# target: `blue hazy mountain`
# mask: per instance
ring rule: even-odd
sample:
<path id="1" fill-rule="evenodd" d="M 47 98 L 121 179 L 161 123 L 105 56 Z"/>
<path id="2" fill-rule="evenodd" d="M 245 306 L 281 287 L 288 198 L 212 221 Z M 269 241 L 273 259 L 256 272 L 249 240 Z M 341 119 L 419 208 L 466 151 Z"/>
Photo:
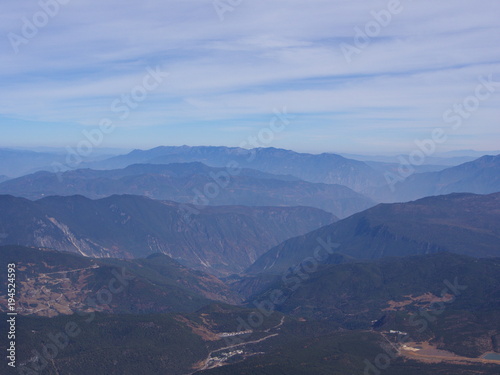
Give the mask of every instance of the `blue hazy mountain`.
<path id="1" fill-rule="evenodd" d="M 394 192 L 383 194 L 380 196 L 380 200 L 387 201 L 407 201 L 422 198 L 422 197 L 454 193 L 466 192 L 478 194 L 487 194 L 500 192 L 500 155 L 494 156 L 484 156 L 478 159 L 453 167 L 445 169 L 441 171 L 415 174 L 409 177 L 405 180 L 394 185 Z"/>
<path id="2" fill-rule="evenodd" d="M 148 163 L 159 164 L 177 162 L 202 162 L 210 166 L 223 167 L 231 162 L 243 167 L 259 170 L 267 173 L 292 175 L 308 182 L 344 185 L 377 201 L 392 202 L 416 199 L 431 195 L 459 192 L 468 192 L 482 194 L 500 191 L 496 178 L 498 174 L 498 158 L 493 160 L 488 156 L 474 158 L 482 153 L 474 151 L 440 154 L 435 159 L 433 156 L 426 158 L 424 165 L 414 167 L 414 174 L 405 181 L 397 183 L 393 192 L 390 188 L 386 177 L 387 173 L 398 174 L 399 163 L 397 157 L 367 157 L 360 161 L 329 153 L 317 154 L 298 153 L 293 151 L 273 148 L 263 148 L 248 150 L 236 148 L 204 146 L 196 147 L 183 146 L 173 147 L 159 147 L 149 150 L 135 150 L 128 154 L 115 157 L 88 165 L 98 169 L 122 168 L 135 163 Z"/>
<path id="3" fill-rule="evenodd" d="M 155 199 L 168 200 L 199 205 L 296 206 L 308 206 L 324 209 L 339 217 L 345 217 L 373 206 L 375 203 L 370 199 L 344 186 L 332 184 L 312 183 L 300 180 L 296 177 L 283 175 L 275 175 L 251 169 L 241 169 L 236 172 L 231 169 L 210 167 L 198 162 L 163 165 L 147 164 L 133 165 L 117 170 L 92 170 L 88 169 L 69 171 L 58 174 L 50 172 L 40 172 L 4 182 L 0 186 L 0 194 L 8 194 L 33 199 L 37 199 L 52 195 L 83 195 L 93 199 L 101 198 L 115 194 L 126 194 L 143 195 Z"/>
<path id="4" fill-rule="evenodd" d="M 247 271 L 252 274 L 263 273 L 280 274 L 292 266 L 298 265 L 305 259 L 314 255 L 315 248 L 320 248 L 322 257 L 326 254 L 322 245 L 326 244 L 329 252 L 355 259 L 375 259 L 392 256 L 405 256 L 435 253 L 444 251 L 476 257 L 500 257 L 500 193 L 487 195 L 457 194 L 430 197 L 407 203 L 382 204 L 302 236 L 287 240 L 263 255 Z"/>
<path id="5" fill-rule="evenodd" d="M 117 195 L 99 200 L 92 200 L 82 196 L 50 197 L 35 201 L 4 195 L 0 199 L 0 245 L 16 245 L 45 247 L 100 258 L 114 257 L 121 258 L 134 258 L 145 257 L 155 253 L 163 253 L 187 266 L 216 274 L 226 274 L 239 272 L 252 264 L 256 259 L 270 248 L 289 238 L 329 224 L 337 220 L 333 215 L 317 208 L 303 207 L 252 207 L 234 206 L 208 207 L 186 220 L 188 206 L 168 201 L 159 201 L 140 196 Z"/>
<path id="6" fill-rule="evenodd" d="M 191 147 L 187 146 L 163 146 L 148 150 L 134 150 L 128 154 L 115 157 L 100 162 L 88 164 L 91 168 L 106 169 L 123 168 L 131 164 L 144 163 L 161 164 L 198 161 L 211 166 L 224 167 L 231 162 L 236 163 L 242 167 L 255 169 L 274 174 L 289 174 L 310 182 L 337 184 L 345 185 L 356 191 L 363 191 L 366 187 L 384 184 L 384 176 L 363 162 L 349 159 L 336 154 L 326 153 L 317 155 L 274 148 L 261 148 L 249 150 L 237 148 L 206 146 Z"/>

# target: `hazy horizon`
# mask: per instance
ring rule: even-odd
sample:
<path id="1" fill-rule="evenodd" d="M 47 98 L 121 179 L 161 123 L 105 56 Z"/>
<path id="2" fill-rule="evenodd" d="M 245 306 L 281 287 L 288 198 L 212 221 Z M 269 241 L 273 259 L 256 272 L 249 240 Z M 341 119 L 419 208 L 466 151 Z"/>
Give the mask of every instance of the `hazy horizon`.
<path id="1" fill-rule="evenodd" d="M 2 2 L 0 28 L 0 261 L 4 278 L 0 281 L 1 351 L 0 374 L 145 375 L 331 375 L 364 374 L 387 375 L 498 375 L 500 344 L 500 175 L 500 1 L 412 0 L 161 0 L 127 1 L 34 0 Z"/>
<path id="2" fill-rule="evenodd" d="M 237 148 L 240 146 L 203 144 L 197 145 L 190 145 L 186 144 L 178 145 L 160 144 L 156 146 L 143 148 L 139 147 L 96 147 L 92 149 L 92 154 L 95 156 L 110 154 L 126 154 L 136 150 L 146 151 L 162 147 L 216 147 Z M 261 147 L 261 148 L 278 149 L 307 154 L 335 154 L 342 155 L 349 158 L 357 156 L 370 157 L 392 157 L 401 155 L 405 155 L 406 151 L 378 152 L 351 152 L 335 151 L 301 150 L 277 147 Z M 433 157 L 449 158 L 467 156 L 474 157 L 482 155 L 495 155 L 500 154 L 500 150 L 488 150 L 466 149 L 455 149 L 446 151 L 436 152 L 431 155 Z M 0 145 L 0 150 L 12 150 L 54 153 L 61 153 L 66 154 L 68 151 L 67 147 L 45 146 L 4 146 Z"/>

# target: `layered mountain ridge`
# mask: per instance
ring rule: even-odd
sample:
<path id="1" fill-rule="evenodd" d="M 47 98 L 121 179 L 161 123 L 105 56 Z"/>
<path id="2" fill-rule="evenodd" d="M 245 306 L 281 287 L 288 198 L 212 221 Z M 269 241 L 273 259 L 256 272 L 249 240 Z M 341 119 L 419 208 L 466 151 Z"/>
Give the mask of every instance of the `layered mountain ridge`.
<path id="1" fill-rule="evenodd" d="M 318 241 L 330 244 L 330 251 L 340 253 L 356 259 L 376 259 L 389 256 L 403 256 L 434 253 L 445 251 L 477 257 L 500 257 L 500 193 L 486 195 L 458 194 L 430 197 L 407 203 L 381 204 L 333 224 L 321 228 L 310 233 L 287 240 L 262 256 L 249 268 L 248 272 L 254 274 L 262 272 L 279 274 L 286 271 L 288 267 L 300 264 L 304 259 L 313 255 L 314 249 L 318 247 Z"/>
<path id="2" fill-rule="evenodd" d="M 144 257 L 157 252 L 166 254 L 187 266 L 218 274 L 224 274 L 240 272 L 271 247 L 298 233 L 304 233 L 337 220 L 332 214 L 315 208 L 303 207 L 207 207 L 186 219 L 186 215 L 195 208 L 168 201 L 157 201 L 144 197 L 127 195 L 114 196 L 94 201 L 83 196 L 49 197 L 33 202 L 26 199 L 0 195 L 0 244 L 10 244 L 53 248 L 99 258 L 106 257 L 131 258 Z"/>
<path id="3" fill-rule="evenodd" d="M 0 194 L 8 194 L 33 199 L 38 199 L 52 195 L 83 195 L 93 199 L 103 198 L 115 194 L 125 194 L 142 195 L 155 199 L 202 205 L 291 206 L 308 206 L 324 209 L 340 217 L 345 217 L 375 205 L 372 200 L 344 186 L 328 184 L 306 182 L 289 175 L 275 175 L 251 169 L 234 168 L 219 168 L 209 167 L 199 162 L 164 164 L 135 164 L 119 170 L 97 170 L 83 169 L 59 173 L 41 172 L 0 183 Z"/>

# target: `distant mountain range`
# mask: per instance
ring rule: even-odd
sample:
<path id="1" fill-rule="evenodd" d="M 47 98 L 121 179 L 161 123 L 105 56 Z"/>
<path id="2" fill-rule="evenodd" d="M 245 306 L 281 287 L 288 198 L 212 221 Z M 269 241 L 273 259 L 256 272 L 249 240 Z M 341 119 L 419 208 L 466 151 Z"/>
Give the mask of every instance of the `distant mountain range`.
<path id="1" fill-rule="evenodd" d="M 367 161 L 363 161 L 368 165 L 377 171 L 382 173 L 391 172 L 396 173 L 398 168 L 401 166 L 393 160 L 392 162 Z M 415 173 L 435 172 L 443 170 L 450 167 L 446 165 L 425 164 L 420 166 L 414 166 L 415 170 L 414 174 Z M 459 164 L 461 163 L 456 163 Z M 457 164 L 452 164 L 455 165 Z"/>
<path id="2" fill-rule="evenodd" d="M 67 165 L 68 152 L 63 149 L 50 149 L 34 151 L 21 149 L 0 148 L 0 175 L 4 175 L 10 178 L 19 177 L 26 174 L 33 173 L 37 171 L 54 171 L 54 162 L 57 165 Z M 95 161 L 109 158 L 111 154 L 107 154 L 95 149 L 92 154 L 87 157 L 83 157 L 78 156 L 78 160 Z M 106 152 L 111 152 L 111 150 L 106 150 Z M 74 167 L 72 164 L 70 167 Z"/>
<path id="3" fill-rule="evenodd" d="M 183 147 L 159 147 L 149 150 L 136 150 L 126 155 L 122 155 L 86 165 L 98 169 L 123 168 L 132 164 L 139 163 L 164 164 L 178 162 L 202 162 L 210 166 L 223 167 L 232 162 L 242 167 L 254 169 L 269 173 L 291 175 L 310 182 L 344 185 L 377 201 L 390 202 L 398 202 L 421 198 L 426 196 L 456 192 L 467 192 L 481 194 L 500 191 L 498 184 L 498 157 L 485 156 L 473 161 L 474 155 L 481 155 L 481 153 L 469 151 L 468 156 L 450 153 L 451 162 L 443 154 L 440 165 L 430 165 L 414 166 L 415 173 L 405 181 L 396 184 L 393 192 L 386 178 L 387 173 L 398 174 L 401 167 L 397 159 L 385 158 L 370 161 L 368 157 L 362 161 L 346 158 L 340 155 L 327 153 L 315 155 L 274 148 L 262 148 L 250 150 L 235 148 L 203 146 L 197 147 L 181 146 Z M 449 186 L 447 190 L 440 190 L 441 182 Z M 429 157 L 426 162 L 434 162 Z"/>
<path id="4" fill-rule="evenodd" d="M 272 148 L 246 150 L 239 148 L 182 146 L 139 150 L 111 158 L 102 153 L 83 163 L 65 166 L 67 154 L 56 150 L 20 151 L 0 149 L 0 195 L 0 223 L 0 268 L 7 274 L 8 264 L 16 264 L 16 354 L 19 373 L 69 374 L 270 375 L 343 375 L 347 374 L 398 375 L 498 375 L 498 362 L 491 353 L 500 353 L 500 156 L 481 156 L 471 150 L 428 157 L 423 165 L 415 167 L 414 174 L 390 188 L 386 173 L 400 174 L 398 160 L 379 158 L 359 161 L 333 154 L 313 155 Z M 9 280 L 0 278 L 0 312 L 9 310 Z M 0 350 L 8 354 L 13 343 L 0 339 Z M 8 319 L 1 319 L 0 332 L 12 330 Z M 12 373 L 6 361 L 0 362 L 0 373 Z M 52 163 L 60 163 L 59 173 L 53 173 Z"/>
<path id="5" fill-rule="evenodd" d="M 38 152 L 23 150 L 19 150 L 0 148 L 0 175 L 5 175 L 11 177 L 17 177 L 40 170 L 44 170 L 50 168 L 51 163 L 57 161 L 59 162 L 64 160 L 64 154 L 59 154 L 43 152 Z"/>
<path id="6" fill-rule="evenodd" d="M 298 265 L 305 259 L 314 255 L 315 249 L 319 247 L 323 258 L 326 253 L 322 248 L 354 259 L 376 259 L 389 256 L 404 256 L 435 253 L 445 251 L 477 257 L 500 257 L 500 192 L 489 195 L 459 194 L 431 197 L 407 203 L 391 204 L 381 204 L 333 224 L 321 228 L 305 235 L 290 239 L 265 253 L 246 272 L 253 274 L 264 273 L 281 274 L 292 266 Z"/>
<path id="7" fill-rule="evenodd" d="M 54 172 L 53 163 L 59 163 L 58 171 L 77 168 L 90 168 L 98 170 L 106 170 L 117 178 L 116 170 L 125 170 L 132 165 L 139 174 L 135 164 L 142 164 L 144 169 L 147 164 L 203 163 L 212 168 L 244 168 L 257 170 L 277 177 L 270 178 L 284 180 L 284 175 L 312 183 L 336 184 L 345 186 L 378 202 L 401 202 L 429 196 L 454 192 L 465 192 L 484 194 L 500 191 L 498 180 L 498 156 L 485 156 L 472 160 L 482 153 L 471 151 L 439 154 L 437 158 L 430 156 L 426 158 L 424 165 L 414 166 L 414 173 L 404 181 L 397 182 L 392 190 L 386 178 L 389 172 L 402 179 L 398 169 L 403 168 L 396 157 L 374 157 L 346 154 L 349 158 L 331 153 L 315 154 L 299 153 L 283 149 L 269 148 L 248 149 L 210 146 L 162 146 L 149 150 L 135 150 L 127 154 L 104 158 L 104 155 L 96 154 L 94 160 L 68 165 L 66 161 L 67 154 L 0 149 L 0 175 L 16 177 L 41 170 Z M 51 195 L 84 194 L 77 178 L 84 178 L 85 173 L 79 172 L 82 176 L 63 175 L 70 180 L 65 188 L 54 186 L 53 182 L 48 181 L 48 177 L 18 181 L 4 187 L 1 192 L 11 194 L 21 194 L 16 189 L 24 192 L 25 196 L 33 199 L 40 198 L 42 194 Z M 142 185 L 144 190 L 130 191 L 119 186 L 113 186 L 102 181 L 102 176 L 86 176 L 93 180 L 86 185 L 95 186 L 109 193 L 126 193 L 143 194 L 157 198 L 177 200 L 175 197 L 162 197 L 158 192 L 149 195 L 147 188 L 156 189 L 144 181 L 131 181 Z M 339 207 L 329 210 L 338 216 L 343 217 L 358 211 L 358 207 L 343 209 Z M 90 197 L 97 198 L 102 196 L 101 191 L 88 191 Z M 228 197 L 214 204 L 243 204 L 239 202 L 228 202 Z M 264 174 L 252 176 L 259 180 L 263 179 Z M 269 206 L 283 203 L 268 202 Z M 312 205 L 307 202 L 300 202 L 296 204 Z M 108 192 L 116 187 L 122 190 Z M 243 172 L 240 177 L 250 177 Z M 253 203 L 256 197 L 248 198 Z M 124 176 L 133 177 L 125 172 Z M 72 193 L 65 192 L 72 189 Z"/>
<path id="8" fill-rule="evenodd" d="M 470 152 L 464 151 L 462 152 L 438 153 L 426 157 L 425 162 L 422 166 L 416 166 L 417 170 L 421 167 L 425 167 L 427 165 L 434 166 L 449 167 L 454 166 L 468 162 L 489 154 L 498 154 L 500 151 L 488 152 L 480 152 L 471 150 Z M 347 158 L 367 162 L 376 162 L 394 164 L 398 164 L 401 157 L 402 158 L 408 159 L 408 155 L 401 154 L 392 156 L 380 155 L 363 155 L 343 153 L 341 155 Z"/>
<path id="9" fill-rule="evenodd" d="M 202 162 L 207 165 L 215 167 L 226 167 L 228 163 L 237 163 L 240 167 L 255 169 L 274 174 L 289 174 L 306 181 L 318 183 L 338 184 L 346 186 L 356 191 L 361 191 L 368 186 L 378 186 L 385 183 L 383 175 L 367 165 L 363 162 L 345 158 L 339 155 L 326 153 L 317 155 L 297 152 L 274 148 L 261 148 L 249 150 L 237 148 L 206 146 L 191 147 L 187 146 L 176 147 L 172 146 L 163 146 L 148 150 L 136 150 L 126 155 L 122 155 L 98 162 L 86 164 L 91 168 L 100 169 L 109 169 L 124 168 L 130 165 L 139 163 L 160 164 L 195 162 Z"/>
<path id="10" fill-rule="evenodd" d="M 33 199 L 37 199 L 52 195 L 61 195 L 65 196 L 79 194 L 93 199 L 106 197 L 115 194 L 131 194 L 147 196 L 151 198 L 200 205 L 295 206 L 308 206 L 324 209 L 340 217 L 346 217 L 376 204 L 370 199 L 344 186 L 338 185 L 305 182 L 293 176 L 275 175 L 251 169 L 240 169 L 236 172 L 231 169 L 210 167 L 198 162 L 191 163 L 177 163 L 165 165 L 139 164 L 116 170 L 93 170 L 87 169 L 64 172 L 60 174 L 48 172 L 40 172 L 0 183 L 0 194 L 8 194 Z"/>
<path id="11" fill-rule="evenodd" d="M 487 194 L 500 192 L 500 155 L 495 156 L 485 156 L 470 162 L 436 172 L 420 173 L 411 176 L 405 180 L 394 185 L 394 193 L 386 197 L 387 200 L 407 201 L 429 196 L 447 194 L 454 192 L 469 192 L 479 194 Z"/>
<path id="12" fill-rule="evenodd" d="M 186 220 L 186 210 L 192 208 L 172 202 L 153 200 L 145 197 L 126 195 L 116 196 L 98 200 L 91 200 L 82 196 L 58 197 L 49 197 L 34 202 L 26 199 L 0 195 L 0 245 L 18 245 L 44 247 L 100 258 L 106 257 L 129 258 L 145 257 L 155 253 L 167 254 L 184 265 L 217 274 L 237 273 L 249 266 L 268 249 L 293 236 L 305 233 L 333 222 L 337 219 L 331 214 L 316 208 L 304 207 L 248 207 L 236 206 L 208 207 Z"/>

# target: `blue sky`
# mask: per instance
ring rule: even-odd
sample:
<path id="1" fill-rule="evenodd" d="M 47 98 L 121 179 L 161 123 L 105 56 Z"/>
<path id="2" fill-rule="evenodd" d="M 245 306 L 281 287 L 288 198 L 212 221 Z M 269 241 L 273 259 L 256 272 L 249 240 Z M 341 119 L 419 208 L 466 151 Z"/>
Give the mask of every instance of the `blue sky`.
<path id="1" fill-rule="evenodd" d="M 443 113 L 475 93 L 481 76 L 500 82 L 500 3 L 496 0 L 471 1 L 457 0 L 389 1 L 251 0 L 217 0 L 219 6 L 232 7 L 220 19 L 212 0 L 108 0 L 101 2 L 62 0 L 44 20 L 40 3 L 52 3 L 58 0 L 29 1 L 2 2 L 0 20 L 1 47 L 0 67 L 0 146 L 75 146 L 82 138 L 82 131 L 96 129 L 103 118 L 111 119 L 116 129 L 104 137 L 102 147 L 148 148 L 160 145 L 220 145 L 237 146 L 269 126 L 274 110 L 284 108 L 295 116 L 283 132 L 276 134 L 270 146 L 310 152 L 406 152 L 415 148 L 415 140 L 429 138 L 433 128 L 440 127 L 449 133 L 448 141 L 438 146 L 440 151 L 459 149 L 496 150 L 500 139 L 500 84 L 467 115 L 459 129 L 451 130 L 451 124 L 443 121 Z M 149 67 L 169 74 L 122 118 L 111 106 L 143 83 Z M 355 45 L 356 28 L 374 27 L 374 12 L 387 14 L 390 9 L 397 9 L 386 23 L 373 30 L 366 46 Z M 33 36 L 22 33 L 25 19 L 40 24 Z M 342 49 L 346 44 L 358 48 L 348 61 Z"/>

